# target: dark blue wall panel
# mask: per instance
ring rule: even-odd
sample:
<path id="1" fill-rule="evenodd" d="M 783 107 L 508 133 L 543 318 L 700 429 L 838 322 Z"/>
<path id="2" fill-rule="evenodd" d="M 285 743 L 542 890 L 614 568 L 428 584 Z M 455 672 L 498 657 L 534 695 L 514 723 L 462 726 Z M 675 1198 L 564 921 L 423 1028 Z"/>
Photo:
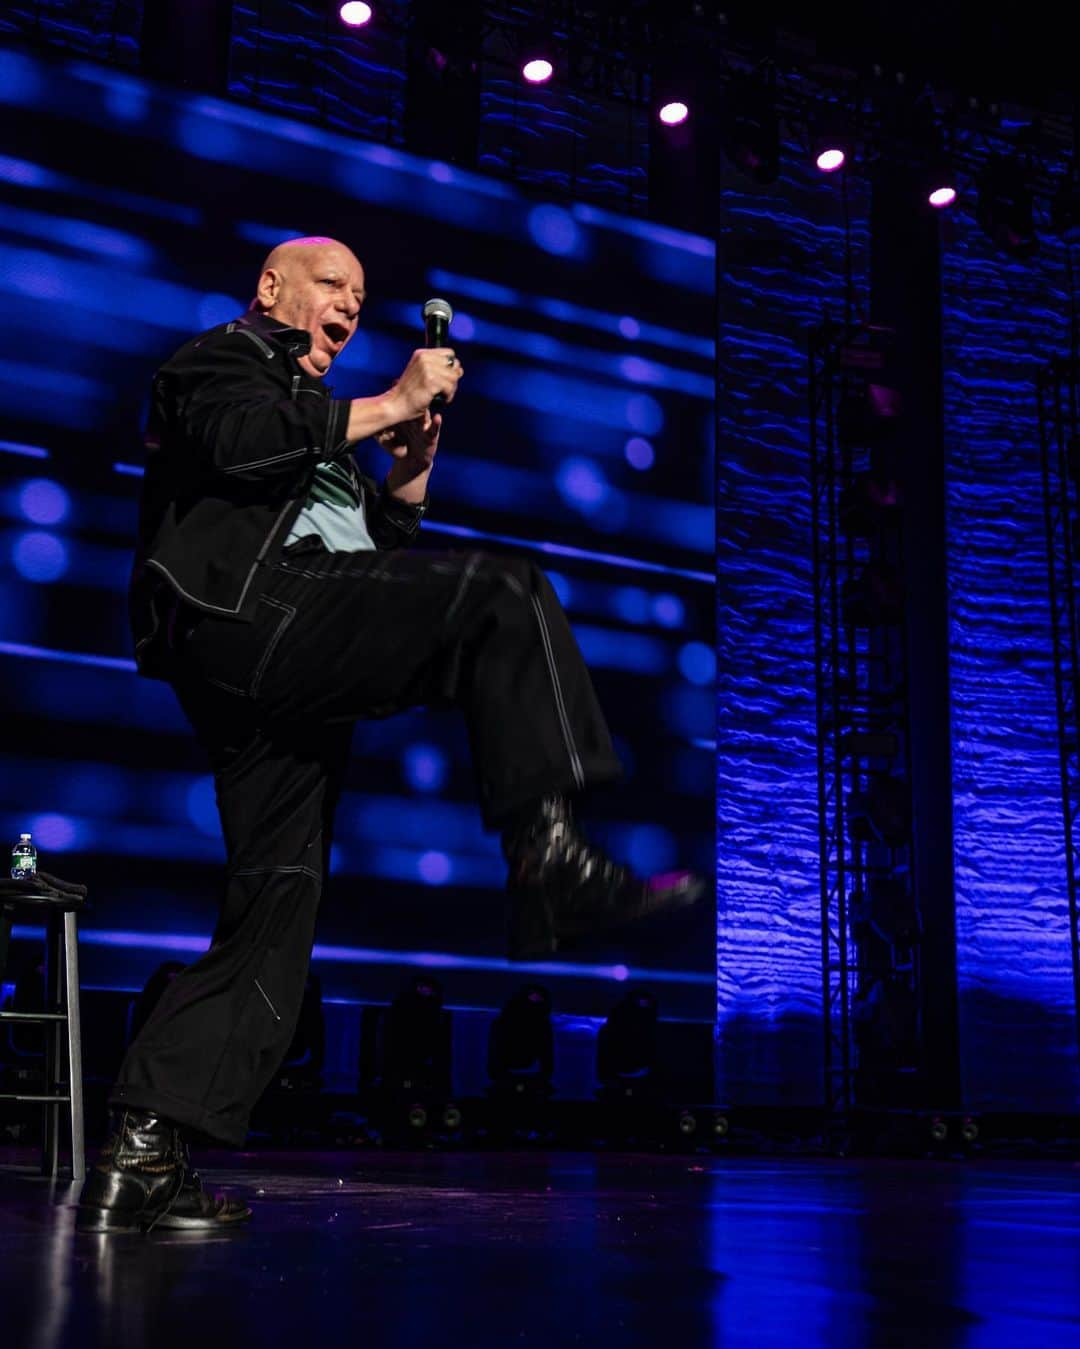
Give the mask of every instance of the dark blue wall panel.
<path id="1" fill-rule="evenodd" d="M 1048 1110 L 1075 1108 L 1080 1091 L 1071 967 L 1042 499 L 1034 382 L 1042 363 L 1069 348 L 1064 248 L 1045 234 L 1037 257 L 1017 262 L 997 251 L 973 219 L 974 185 L 966 180 L 959 210 L 948 222 L 943 271 L 952 701 L 958 964 L 963 1082 L 966 1099 L 972 1106 Z"/>
<path id="2" fill-rule="evenodd" d="M 844 228 L 839 183 L 818 175 L 799 146 L 788 144 L 778 182 L 762 188 L 727 171 L 721 253 L 719 452 L 717 462 L 718 635 L 717 824 L 719 1082 L 728 1099 L 769 1104 L 818 1102 L 822 1097 L 821 938 L 818 876 L 817 792 L 807 390 L 808 332 L 827 311 L 839 319 L 844 305 Z M 860 302 L 865 297 L 867 200 L 862 184 L 854 182 L 851 201 L 853 264 Z"/>

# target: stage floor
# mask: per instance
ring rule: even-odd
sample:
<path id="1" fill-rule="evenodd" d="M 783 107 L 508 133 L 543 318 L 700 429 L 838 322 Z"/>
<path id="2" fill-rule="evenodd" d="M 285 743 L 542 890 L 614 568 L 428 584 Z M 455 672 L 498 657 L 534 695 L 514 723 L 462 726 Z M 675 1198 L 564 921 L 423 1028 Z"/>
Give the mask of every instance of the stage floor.
<path id="1" fill-rule="evenodd" d="M 210 1239 L 170 1234 L 113 1238 L 74 1236 L 71 1188 L 0 1166 L 0 1343 L 7 1349 L 258 1346 L 468 1346 L 678 1346 L 955 1346 L 1080 1345 L 1080 1166 L 1070 1162 L 922 1162 L 550 1153 L 266 1153 L 213 1155 L 203 1174 L 251 1199 L 257 1217 L 247 1230 Z"/>

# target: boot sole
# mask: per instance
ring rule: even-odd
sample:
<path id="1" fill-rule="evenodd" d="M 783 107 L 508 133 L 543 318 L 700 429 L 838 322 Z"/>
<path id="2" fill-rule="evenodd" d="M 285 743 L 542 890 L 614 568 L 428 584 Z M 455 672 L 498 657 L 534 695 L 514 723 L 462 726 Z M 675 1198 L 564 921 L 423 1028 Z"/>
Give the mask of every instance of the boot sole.
<path id="1" fill-rule="evenodd" d="M 114 1234 L 147 1232 L 159 1229 L 199 1231 L 212 1231 L 239 1225 L 250 1221 L 253 1215 L 251 1209 L 246 1209 L 235 1215 L 219 1217 L 211 1220 L 184 1217 L 167 1213 L 157 1216 L 141 1214 L 137 1215 L 123 1215 L 107 1209 L 79 1208 L 76 1219 L 76 1232 L 92 1234 Z"/>
<path id="2" fill-rule="evenodd" d="M 138 1233 L 141 1229 L 142 1223 L 138 1216 L 121 1215 L 106 1209 L 88 1209 L 80 1208 L 77 1214 L 75 1228 L 77 1233 Z"/>
<path id="3" fill-rule="evenodd" d="M 614 915 L 609 919 L 557 921 L 554 917 L 550 898 L 542 887 L 535 887 L 517 895 L 518 912 L 512 924 L 508 958 L 514 962 L 525 962 L 549 958 L 579 940 L 594 935 L 605 935 L 636 925 L 686 914 L 695 909 L 705 896 L 707 886 L 700 880 L 682 895 L 649 914 L 625 917 Z"/>

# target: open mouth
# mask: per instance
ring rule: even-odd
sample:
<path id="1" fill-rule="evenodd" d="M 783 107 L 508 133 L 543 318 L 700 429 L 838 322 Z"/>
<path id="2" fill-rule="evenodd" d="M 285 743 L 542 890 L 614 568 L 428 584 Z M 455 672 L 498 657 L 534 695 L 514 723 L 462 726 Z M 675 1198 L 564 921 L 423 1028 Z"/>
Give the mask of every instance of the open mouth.
<path id="1" fill-rule="evenodd" d="M 337 346 L 342 346 L 348 340 L 349 334 L 348 328 L 341 324 L 331 322 L 323 325 L 323 331 L 332 343 Z"/>

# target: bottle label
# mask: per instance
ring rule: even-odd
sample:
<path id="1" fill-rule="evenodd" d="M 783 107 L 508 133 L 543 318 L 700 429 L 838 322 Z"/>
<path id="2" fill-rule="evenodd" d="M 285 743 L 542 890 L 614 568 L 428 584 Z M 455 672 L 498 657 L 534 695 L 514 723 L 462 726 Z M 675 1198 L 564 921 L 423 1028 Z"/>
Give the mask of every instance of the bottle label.
<path id="1" fill-rule="evenodd" d="M 34 871 L 34 858 L 27 855 L 19 855 L 14 859 L 16 867 L 21 871 Z"/>

